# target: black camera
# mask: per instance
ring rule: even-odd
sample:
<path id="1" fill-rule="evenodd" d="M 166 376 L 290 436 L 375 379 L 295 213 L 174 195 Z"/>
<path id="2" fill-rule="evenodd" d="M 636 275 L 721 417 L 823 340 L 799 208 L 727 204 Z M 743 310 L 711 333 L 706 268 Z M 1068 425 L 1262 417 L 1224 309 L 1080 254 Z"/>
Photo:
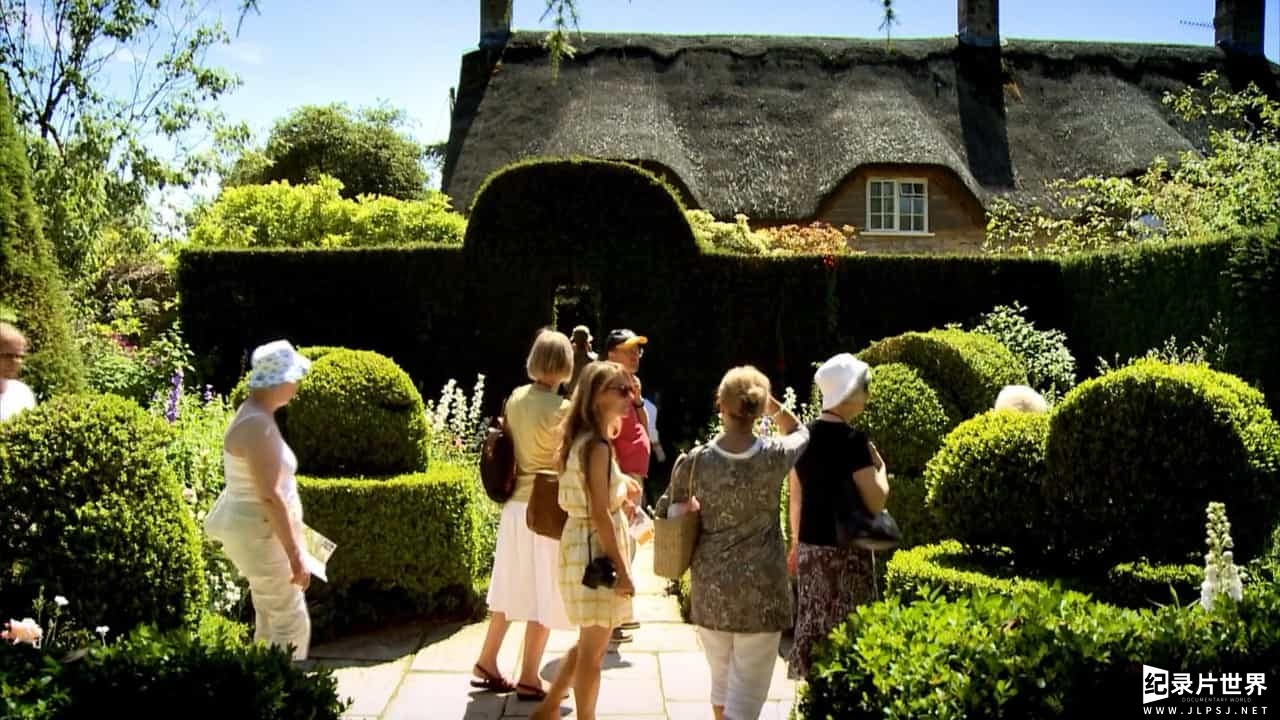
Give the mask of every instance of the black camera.
<path id="1" fill-rule="evenodd" d="M 582 583 L 590 589 L 597 589 L 601 587 L 614 588 L 617 582 L 617 570 L 611 559 L 607 557 L 596 557 L 585 568 Z"/>

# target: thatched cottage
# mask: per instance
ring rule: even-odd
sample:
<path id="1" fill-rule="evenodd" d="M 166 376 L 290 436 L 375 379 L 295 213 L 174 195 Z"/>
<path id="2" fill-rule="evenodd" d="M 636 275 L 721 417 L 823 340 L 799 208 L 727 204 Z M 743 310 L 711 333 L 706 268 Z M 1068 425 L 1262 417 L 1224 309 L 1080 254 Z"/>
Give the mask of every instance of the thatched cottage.
<path id="1" fill-rule="evenodd" d="M 724 219 L 745 213 L 754 224 L 824 221 L 858 228 L 857 246 L 878 251 L 965 251 L 982 244 L 987 204 L 1000 196 L 1017 203 L 1043 203 L 1045 180 L 1093 175 L 1136 175 L 1159 155 L 1169 159 L 1202 146 L 1204 130 L 1181 123 L 1161 101 L 1164 93 L 1197 83 L 1202 72 L 1216 69 L 1235 86 L 1254 79 L 1274 91 L 1279 73 L 1263 56 L 1264 0 L 1216 0 L 1214 47 L 1014 40 L 999 35 L 998 0 L 959 0 L 956 37 L 921 40 L 615 34 L 574 35 L 577 55 L 564 61 L 554 80 L 541 34 L 510 30 L 512 0 L 481 0 L 481 46 L 463 57 L 442 184 L 457 208 L 467 209 L 485 176 L 511 162 L 532 156 L 581 155 L 634 162 L 668 179 L 689 205 Z"/>

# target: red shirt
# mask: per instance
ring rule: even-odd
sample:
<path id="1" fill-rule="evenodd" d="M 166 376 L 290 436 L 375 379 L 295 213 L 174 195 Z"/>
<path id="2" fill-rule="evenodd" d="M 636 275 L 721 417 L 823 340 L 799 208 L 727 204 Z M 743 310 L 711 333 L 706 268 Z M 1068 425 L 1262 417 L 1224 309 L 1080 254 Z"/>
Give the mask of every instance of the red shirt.
<path id="1" fill-rule="evenodd" d="M 646 429 L 639 419 L 638 410 L 634 406 L 621 418 L 621 429 L 619 434 L 613 441 L 618 467 L 624 474 L 638 476 L 647 476 L 649 467 L 651 444 Z"/>

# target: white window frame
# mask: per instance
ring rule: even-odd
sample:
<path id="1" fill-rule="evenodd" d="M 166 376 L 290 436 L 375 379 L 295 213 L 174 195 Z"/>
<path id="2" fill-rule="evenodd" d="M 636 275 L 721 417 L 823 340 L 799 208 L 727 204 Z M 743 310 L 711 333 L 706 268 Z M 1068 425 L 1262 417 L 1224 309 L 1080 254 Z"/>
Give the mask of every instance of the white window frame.
<path id="1" fill-rule="evenodd" d="M 929 201 L 929 184 L 927 179 L 911 177 L 868 177 L 865 191 L 866 229 L 860 234 L 869 235 L 881 235 L 931 237 L 935 234 L 930 230 Z M 924 189 L 924 212 L 923 216 L 924 230 L 920 231 L 899 229 L 901 218 L 901 197 L 900 188 L 901 184 L 921 184 Z M 871 190 L 874 183 L 892 183 L 894 195 L 893 228 L 874 229 L 871 226 L 871 205 L 872 195 Z"/>

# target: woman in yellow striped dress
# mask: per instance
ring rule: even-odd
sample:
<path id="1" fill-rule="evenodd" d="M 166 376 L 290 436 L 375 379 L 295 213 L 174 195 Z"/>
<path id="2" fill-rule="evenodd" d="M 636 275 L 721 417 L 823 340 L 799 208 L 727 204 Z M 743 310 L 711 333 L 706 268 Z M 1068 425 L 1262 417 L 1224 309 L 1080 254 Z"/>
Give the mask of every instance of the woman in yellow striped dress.
<path id="1" fill-rule="evenodd" d="M 530 717 L 534 720 L 560 718 L 559 701 L 572 684 L 578 719 L 595 720 L 603 660 L 613 629 L 632 619 L 633 586 L 626 548 L 627 522 L 621 508 L 627 492 L 626 476 L 617 469 L 609 440 L 617 431 L 620 419 L 634 401 L 632 384 L 627 381 L 620 366 L 611 362 L 592 362 L 584 368 L 577 384 L 566 420 L 561 458 L 564 471 L 559 480 L 559 503 L 568 516 L 560 542 L 559 584 L 568 620 L 580 629 L 579 641 L 562 660 L 557 678 L 542 702 Z M 602 558 L 608 560 L 617 577 L 609 577 L 609 573 L 587 573 L 589 564 L 598 567 Z"/>

